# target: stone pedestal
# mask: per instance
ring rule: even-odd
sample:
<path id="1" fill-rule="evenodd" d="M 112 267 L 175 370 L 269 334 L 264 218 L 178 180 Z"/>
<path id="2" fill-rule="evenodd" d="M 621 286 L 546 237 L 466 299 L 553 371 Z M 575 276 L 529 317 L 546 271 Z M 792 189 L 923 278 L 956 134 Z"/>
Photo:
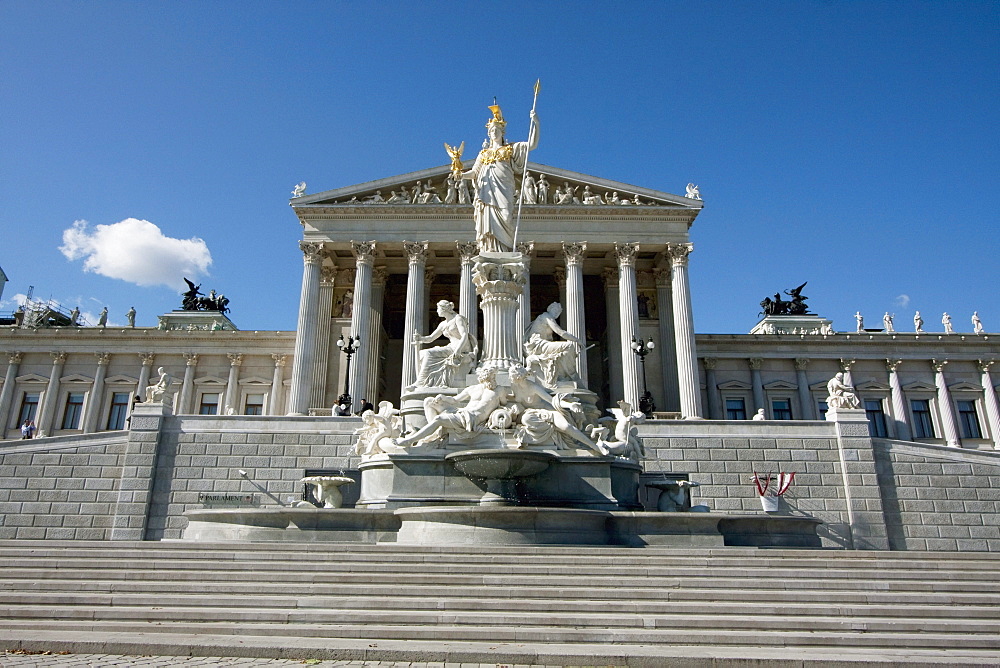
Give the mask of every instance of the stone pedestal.
<path id="1" fill-rule="evenodd" d="M 817 315 L 784 315 L 780 316 L 767 316 L 760 320 L 749 333 L 754 334 L 773 334 L 796 335 L 804 334 L 813 335 L 818 335 L 828 332 L 832 332 L 832 321 Z"/>
<path id="2" fill-rule="evenodd" d="M 483 347 L 480 366 L 484 368 L 507 369 L 512 364 L 522 362 L 522 352 L 519 348 L 517 330 L 518 299 L 527 280 L 524 259 L 520 253 L 482 253 L 476 257 L 473 272 L 473 279 L 484 316 Z"/>
<path id="3" fill-rule="evenodd" d="M 210 331 L 214 330 L 229 331 L 234 331 L 238 329 L 232 321 L 223 313 L 216 311 L 186 311 L 180 310 L 158 316 L 158 329 L 167 330 Z"/>

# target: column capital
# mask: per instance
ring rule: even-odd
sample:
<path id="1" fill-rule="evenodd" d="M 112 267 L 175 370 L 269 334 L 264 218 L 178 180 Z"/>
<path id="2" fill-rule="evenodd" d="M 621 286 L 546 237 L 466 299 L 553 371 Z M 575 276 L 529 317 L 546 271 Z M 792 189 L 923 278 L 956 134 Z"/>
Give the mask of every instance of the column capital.
<path id="1" fill-rule="evenodd" d="M 688 257 L 693 250 L 693 243 L 668 243 L 666 250 L 667 254 L 670 259 L 672 266 L 686 266 L 688 263 Z"/>
<path id="2" fill-rule="evenodd" d="M 639 249 L 639 244 L 634 242 L 629 242 L 625 243 L 615 243 L 614 254 L 619 267 L 634 267 Z"/>
<path id="3" fill-rule="evenodd" d="M 586 254 L 587 242 L 562 242 L 562 252 L 567 266 L 575 265 L 576 266 L 581 265 Z"/>
<path id="4" fill-rule="evenodd" d="M 356 258 L 357 264 L 372 264 L 374 261 L 374 256 L 376 249 L 376 241 L 360 242 L 351 241 L 351 245 L 352 251 Z"/>
<path id="5" fill-rule="evenodd" d="M 372 276 L 372 284 L 377 285 L 384 286 L 388 279 L 389 274 L 385 266 L 378 266 L 374 268 Z"/>
<path id="6" fill-rule="evenodd" d="M 995 360 L 977 360 L 977 365 L 980 371 L 984 373 L 989 373 L 991 366 L 998 362 Z"/>
<path id="7" fill-rule="evenodd" d="M 619 286 L 619 277 L 618 272 L 615 268 L 609 267 L 605 267 L 600 274 L 604 283 L 605 289 L 617 289 Z"/>
<path id="8" fill-rule="evenodd" d="M 456 241 L 456 247 L 462 264 L 471 263 L 473 259 L 478 253 L 478 242 L 468 242 Z"/>
<path id="9" fill-rule="evenodd" d="M 841 371 L 846 373 L 850 371 L 854 364 L 855 364 L 856 360 L 852 359 L 845 359 L 841 358 L 840 361 Z"/>
<path id="10" fill-rule="evenodd" d="M 715 358 L 707 357 L 702 359 L 703 365 L 706 370 L 715 370 L 717 365 L 717 359 Z"/>
<path id="11" fill-rule="evenodd" d="M 241 353 L 227 353 L 227 357 L 228 357 L 233 367 L 238 367 L 242 365 L 244 355 Z"/>
<path id="12" fill-rule="evenodd" d="M 748 362 L 750 369 L 755 370 L 760 370 L 762 365 L 762 358 L 749 358 Z"/>
<path id="13" fill-rule="evenodd" d="M 886 359 L 886 367 L 889 372 L 895 372 L 902 363 L 904 361 L 900 359 Z"/>
<path id="14" fill-rule="evenodd" d="M 810 358 L 799 357 L 794 359 L 794 366 L 797 371 L 804 371 L 808 366 L 810 362 Z"/>
<path id="15" fill-rule="evenodd" d="M 561 289 L 566 289 L 566 271 L 565 267 L 561 266 L 556 266 L 554 269 L 554 279 L 557 285 Z"/>
<path id="16" fill-rule="evenodd" d="M 670 268 L 661 268 L 659 267 L 652 270 L 655 284 L 657 288 L 669 288 L 672 284 L 672 274 Z"/>
<path id="17" fill-rule="evenodd" d="M 155 358 L 155 354 L 150 352 L 144 353 L 137 353 L 141 360 L 142 366 L 152 366 L 154 362 Z"/>
<path id="18" fill-rule="evenodd" d="M 55 351 L 50 353 L 53 359 L 53 364 L 61 364 L 65 362 L 66 358 L 66 353 L 62 351 Z"/>
<path id="19" fill-rule="evenodd" d="M 930 363 L 935 372 L 942 373 L 946 364 L 948 363 L 948 360 L 944 360 L 932 359 Z"/>
<path id="20" fill-rule="evenodd" d="M 19 364 L 22 360 L 22 353 L 18 351 L 8 353 L 8 363 L 12 365 L 15 364 Z"/>
<path id="21" fill-rule="evenodd" d="M 183 354 L 183 356 L 186 361 L 186 366 L 194 367 L 197 366 L 199 355 L 198 353 L 192 353 L 188 352 Z"/>
<path id="22" fill-rule="evenodd" d="M 429 242 L 415 242 L 403 241 L 403 247 L 406 254 L 409 264 L 425 264 L 428 258 L 428 250 Z"/>
<path id="23" fill-rule="evenodd" d="M 322 243 L 299 241 L 299 249 L 303 252 L 305 264 L 319 264 L 322 262 L 323 258 L 324 247 Z"/>
<path id="24" fill-rule="evenodd" d="M 111 353 L 107 352 L 97 352 L 95 354 L 99 366 L 105 366 L 109 363 L 110 359 Z"/>
<path id="25" fill-rule="evenodd" d="M 276 367 L 282 367 L 286 366 L 287 360 L 287 355 L 283 353 L 272 353 L 271 356 L 274 361 Z"/>
<path id="26" fill-rule="evenodd" d="M 320 285 L 326 287 L 334 287 L 336 283 L 336 277 L 339 269 L 335 266 L 322 266 L 320 276 Z"/>

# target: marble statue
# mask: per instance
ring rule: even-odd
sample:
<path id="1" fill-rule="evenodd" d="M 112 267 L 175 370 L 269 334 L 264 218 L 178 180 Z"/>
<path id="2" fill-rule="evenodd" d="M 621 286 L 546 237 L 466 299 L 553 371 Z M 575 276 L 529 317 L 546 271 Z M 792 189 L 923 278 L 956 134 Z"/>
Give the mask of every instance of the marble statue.
<path id="1" fill-rule="evenodd" d="M 539 124 L 537 114 L 532 110 L 528 142 L 508 143 L 505 137 L 506 124 L 499 106 L 491 105 L 493 116 L 486 125 L 490 145 L 480 152 L 472 168 L 460 174 L 463 180 L 473 180 L 475 184 L 474 214 L 477 239 L 481 252 L 513 252 L 515 231 L 514 208 L 515 172 L 522 172 L 526 166 L 529 152 L 537 147 L 539 134 Z"/>
<path id="2" fill-rule="evenodd" d="M 307 184 L 303 181 L 295 185 L 291 193 L 293 198 L 302 197 L 305 193 Z"/>
<path id="3" fill-rule="evenodd" d="M 521 408 L 520 424 L 515 436 L 520 447 L 530 444 L 554 444 L 557 449 L 571 449 L 574 442 L 579 443 L 598 454 L 603 454 L 597 448 L 596 443 L 581 430 L 585 416 L 581 403 L 573 400 L 569 395 L 562 393 L 550 394 L 524 366 L 517 364 L 510 367 L 511 392 L 507 401 Z"/>
<path id="4" fill-rule="evenodd" d="M 341 302 L 341 310 L 340 317 L 353 317 L 353 304 L 354 294 L 352 290 L 348 290 L 343 296 Z"/>
<path id="5" fill-rule="evenodd" d="M 765 409 L 763 408 L 759 408 L 751 419 L 754 421 L 766 421 Z"/>
<path id="6" fill-rule="evenodd" d="M 883 317 L 883 323 L 885 332 L 890 333 L 894 332 L 893 320 L 894 316 L 886 312 Z"/>
<path id="7" fill-rule="evenodd" d="M 425 399 L 424 408 L 427 424 L 408 436 L 394 439 L 392 444 L 400 447 L 423 446 L 435 444 L 444 440 L 450 434 L 461 440 L 469 439 L 482 431 L 494 410 L 506 402 L 506 393 L 498 390 L 496 379 L 496 368 L 482 368 L 477 373 L 477 384 L 469 386 L 453 397 L 441 394 Z"/>
<path id="8" fill-rule="evenodd" d="M 975 311 L 972 315 L 971 320 L 973 325 L 974 333 L 978 335 L 984 333 L 984 328 L 981 320 L 978 315 L 978 311 Z"/>
<path id="9" fill-rule="evenodd" d="M 916 311 L 913 319 L 914 325 L 914 329 L 915 333 L 924 333 L 923 325 L 924 323 L 919 311 Z"/>
<path id="10" fill-rule="evenodd" d="M 832 327 L 832 323 L 824 323 L 820 329 L 820 334 L 825 335 L 832 335 L 835 333 Z"/>
<path id="11" fill-rule="evenodd" d="M 371 410 L 364 410 L 361 415 L 362 425 L 354 432 L 357 437 L 355 445 L 355 453 L 363 457 L 370 457 L 377 454 L 403 452 L 402 448 L 393 444 L 393 439 L 399 438 L 402 434 L 403 422 L 398 410 L 394 408 L 391 402 L 381 401 L 378 412 Z"/>
<path id="12" fill-rule="evenodd" d="M 603 205 L 604 201 L 601 196 L 592 192 L 589 185 L 586 185 L 582 194 L 582 202 L 586 205 Z"/>
<path id="13" fill-rule="evenodd" d="M 382 191 L 378 190 L 375 194 L 367 197 L 364 200 L 365 203 L 380 204 L 385 203 L 385 199 L 383 198 Z"/>
<path id="14" fill-rule="evenodd" d="M 470 204 L 470 196 L 468 182 L 463 179 L 459 179 L 456 184 L 458 201 L 459 204 Z"/>
<path id="15" fill-rule="evenodd" d="M 856 312 L 855 316 L 854 316 L 857 322 L 857 332 L 860 333 L 864 332 L 864 320 L 862 315 L 860 312 Z"/>
<path id="16" fill-rule="evenodd" d="M 944 334 L 953 334 L 954 332 L 951 316 L 946 312 L 944 312 L 941 321 L 944 328 Z"/>
<path id="17" fill-rule="evenodd" d="M 555 204 L 580 204 L 579 200 L 574 195 L 575 191 L 579 187 L 573 188 L 567 181 L 561 189 L 557 187 Z"/>
<path id="18" fill-rule="evenodd" d="M 424 190 L 419 199 L 419 203 L 424 204 L 436 204 L 443 203 L 437 192 L 429 180 L 424 185 Z"/>
<path id="19" fill-rule="evenodd" d="M 826 400 L 828 407 L 832 409 L 856 409 L 860 406 L 860 402 L 852 386 L 844 384 L 844 372 L 839 372 L 828 382 L 827 386 L 829 395 Z"/>
<path id="20" fill-rule="evenodd" d="M 536 186 L 536 200 L 538 204 L 548 204 L 549 184 L 544 174 L 540 174 Z"/>
<path id="21" fill-rule="evenodd" d="M 145 403 L 163 403 L 165 399 L 169 396 L 169 392 L 173 379 L 165 370 L 163 367 L 158 367 L 159 381 L 153 385 L 148 385 L 145 389 Z"/>
<path id="22" fill-rule="evenodd" d="M 524 178 L 522 193 L 522 201 L 526 204 L 537 204 L 537 186 L 535 178 L 527 171 Z"/>
<path id="23" fill-rule="evenodd" d="M 579 338 L 562 328 L 558 323 L 557 319 L 562 312 L 562 305 L 555 301 L 532 322 L 525 332 L 524 339 L 525 362 L 528 369 L 540 377 L 545 385 L 551 387 L 560 381 L 579 381 L 576 369 L 577 357 L 582 344 Z M 565 340 L 561 341 L 553 340 L 556 335 Z"/>
<path id="24" fill-rule="evenodd" d="M 424 191 L 423 190 L 422 181 L 418 180 L 412 191 L 411 196 L 412 197 L 411 202 L 413 204 L 419 204 Z"/>
<path id="25" fill-rule="evenodd" d="M 615 428 L 611 439 L 607 438 L 609 430 L 606 426 L 593 428 L 590 435 L 596 439 L 598 448 L 604 455 L 612 455 L 638 461 L 645 455 L 644 447 L 637 435 L 638 431 L 634 425 L 644 422 L 646 417 L 641 411 L 633 410 L 629 403 L 623 400 L 618 402 L 618 408 L 611 408 L 607 410 L 615 417 L 611 418 L 603 418 L 598 422 L 615 422 Z"/>
<path id="26" fill-rule="evenodd" d="M 70 325 L 74 326 L 78 324 L 80 314 L 80 310 L 78 306 L 73 308 L 70 314 Z"/>
<path id="27" fill-rule="evenodd" d="M 686 187 L 686 197 L 690 199 L 702 200 L 699 187 L 693 183 L 689 183 Z"/>
<path id="28" fill-rule="evenodd" d="M 98 326 L 103 327 L 107 327 L 108 317 L 108 308 L 104 307 L 100 313 L 98 319 Z"/>
<path id="29" fill-rule="evenodd" d="M 407 196 L 399 194 L 394 190 L 390 190 L 390 196 L 387 200 L 387 204 L 397 204 L 408 203 L 409 199 Z"/>
<path id="30" fill-rule="evenodd" d="M 447 345 L 422 350 L 418 352 L 418 369 L 416 381 L 411 387 L 448 387 L 458 371 L 470 367 L 475 360 L 477 352 L 475 343 L 470 336 L 467 318 L 455 311 L 454 303 L 442 299 L 437 305 L 437 313 L 443 319 L 431 334 L 424 336 L 415 331 L 412 340 L 413 346 L 432 342 L 443 336 L 449 340 Z"/>
<path id="31" fill-rule="evenodd" d="M 458 195 L 456 185 L 456 180 L 454 176 L 450 174 L 446 179 L 446 195 L 444 201 L 445 204 L 453 204 L 457 203 Z"/>

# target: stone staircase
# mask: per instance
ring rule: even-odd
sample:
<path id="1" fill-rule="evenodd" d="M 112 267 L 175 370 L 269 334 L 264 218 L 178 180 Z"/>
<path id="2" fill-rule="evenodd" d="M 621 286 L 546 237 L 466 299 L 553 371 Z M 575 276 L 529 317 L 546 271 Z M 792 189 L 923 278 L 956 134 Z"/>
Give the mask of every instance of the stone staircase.
<path id="1" fill-rule="evenodd" d="M 601 548 L 459 548 L 389 545 L 40 541 L 0 541 L 0 649 L 142 654 L 569 665 L 704 666 L 808 665 L 812 666 L 948 664 L 993 666 L 1000 663 L 1000 555 L 982 553 L 885 552 L 724 548 L 702 550 Z"/>

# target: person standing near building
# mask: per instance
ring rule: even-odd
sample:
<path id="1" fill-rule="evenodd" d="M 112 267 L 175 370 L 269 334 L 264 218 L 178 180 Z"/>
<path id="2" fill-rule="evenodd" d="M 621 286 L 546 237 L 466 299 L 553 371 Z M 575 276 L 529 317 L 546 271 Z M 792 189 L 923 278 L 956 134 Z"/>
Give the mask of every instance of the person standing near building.
<path id="1" fill-rule="evenodd" d="M 35 429 L 34 422 L 27 418 L 21 426 L 22 439 L 32 439 Z"/>

